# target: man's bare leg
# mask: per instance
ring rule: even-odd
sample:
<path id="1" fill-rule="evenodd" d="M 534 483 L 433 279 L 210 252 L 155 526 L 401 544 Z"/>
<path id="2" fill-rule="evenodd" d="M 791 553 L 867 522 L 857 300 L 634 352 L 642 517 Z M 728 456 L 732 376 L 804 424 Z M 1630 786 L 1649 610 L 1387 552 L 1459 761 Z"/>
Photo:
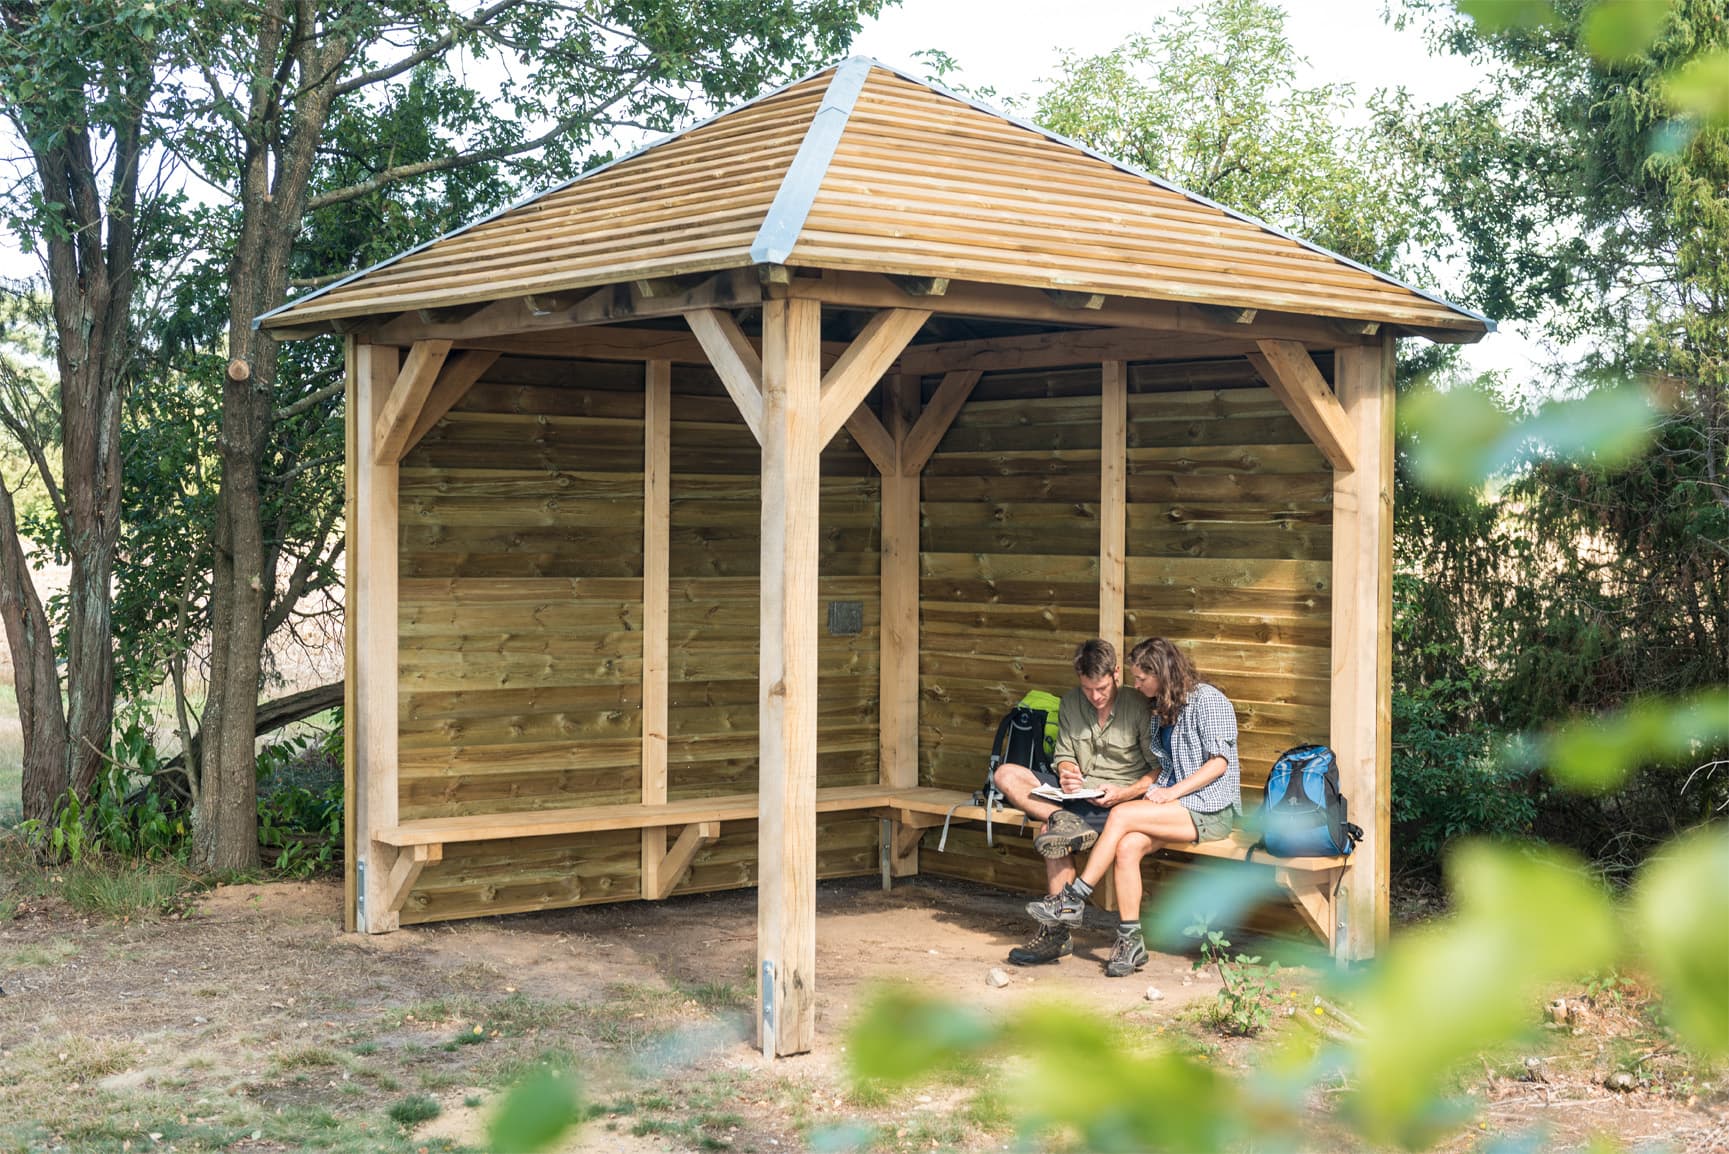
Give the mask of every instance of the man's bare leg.
<path id="1" fill-rule="evenodd" d="M 995 782 L 1007 801 L 1033 821 L 1041 824 L 1060 807 L 1052 802 L 1031 796 L 1031 790 L 1039 784 L 1039 779 L 1025 767 L 1006 762 L 995 771 Z M 1045 860 L 1047 875 L 1047 893 L 1055 894 L 1076 877 L 1076 873 L 1073 856 Z"/>

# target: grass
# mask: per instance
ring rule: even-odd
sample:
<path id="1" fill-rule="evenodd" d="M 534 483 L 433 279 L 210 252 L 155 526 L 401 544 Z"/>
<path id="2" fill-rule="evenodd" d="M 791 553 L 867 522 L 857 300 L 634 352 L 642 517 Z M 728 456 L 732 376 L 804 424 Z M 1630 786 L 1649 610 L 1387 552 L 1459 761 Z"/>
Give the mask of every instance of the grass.
<path id="1" fill-rule="evenodd" d="M 428 1095 L 410 1095 L 391 1105 L 387 1111 L 388 1116 L 402 1126 L 411 1128 L 437 1117 L 441 1112 L 441 1106 L 437 1100 Z"/>
<path id="2" fill-rule="evenodd" d="M 197 879 L 182 867 L 165 863 L 123 863 L 88 862 L 65 868 L 61 874 L 61 896 L 77 911 L 115 918 L 136 917 L 163 912 L 174 907 L 179 899 L 197 887 Z"/>
<path id="3" fill-rule="evenodd" d="M 52 966 L 60 964 L 77 955 L 81 948 L 69 938 L 54 938 L 47 941 L 24 946 L 6 955 L 0 955 L 0 970 Z"/>

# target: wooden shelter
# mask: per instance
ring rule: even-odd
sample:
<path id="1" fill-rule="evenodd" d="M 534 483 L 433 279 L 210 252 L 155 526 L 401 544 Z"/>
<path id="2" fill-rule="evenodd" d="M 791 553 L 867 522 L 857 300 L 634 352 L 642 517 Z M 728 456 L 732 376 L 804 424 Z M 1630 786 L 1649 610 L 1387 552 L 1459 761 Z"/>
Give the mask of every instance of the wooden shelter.
<path id="1" fill-rule="evenodd" d="M 995 720 L 1029 688 L 1066 689 L 1078 640 L 1171 635 L 1238 705 L 1246 786 L 1258 785 L 1279 750 L 1308 739 L 1333 745 L 1366 843 L 1352 859 L 1276 863 L 1308 921 L 1345 956 L 1366 957 L 1385 931 L 1387 885 L 1393 348 L 1402 335 L 1468 343 L 1493 328 L 1486 319 L 874 61 L 855 57 L 259 318 L 276 338 L 344 332 L 348 351 L 348 712 L 350 925 L 373 933 L 416 922 L 752 885 L 759 887 L 760 1038 L 770 1054 L 808 1050 L 814 1023 L 814 884 L 818 876 L 931 874 L 1037 887 L 1043 874 L 1025 841 L 957 828 L 937 854 L 924 831 L 980 784 Z"/>

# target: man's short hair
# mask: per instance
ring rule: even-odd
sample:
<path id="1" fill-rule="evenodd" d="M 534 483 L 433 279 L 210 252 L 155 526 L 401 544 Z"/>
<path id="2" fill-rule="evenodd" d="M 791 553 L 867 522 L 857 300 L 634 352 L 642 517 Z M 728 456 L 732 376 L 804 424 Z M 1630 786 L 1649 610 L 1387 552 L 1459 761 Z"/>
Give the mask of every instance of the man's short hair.
<path id="1" fill-rule="evenodd" d="M 1078 677 L 1089 679 L 1096 679 L 1116 672 L 1118 663 L 1116 649 L 1105 639 L 1091 639 L 1081 644 L 1075 652 L 1073 664 Z"/>

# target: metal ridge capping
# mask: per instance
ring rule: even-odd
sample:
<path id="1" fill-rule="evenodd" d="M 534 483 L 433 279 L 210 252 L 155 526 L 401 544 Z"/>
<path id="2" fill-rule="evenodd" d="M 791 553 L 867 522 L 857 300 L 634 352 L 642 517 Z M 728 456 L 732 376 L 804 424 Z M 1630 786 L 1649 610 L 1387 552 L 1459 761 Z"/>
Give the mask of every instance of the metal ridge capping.
<path id="1" fill-rule="evenodd" d="M 438 244 L 514 212 L 540 199 L 555 194 L 707 126 L 722 118 L 772 98 L 813 79 L 832 68 L 838 69 L 863 58 L 854 57 L 838 65 L 824 65 L 746 101 L 728 107 L 694 124 L 652 140 L 626 154 L 557 184 L 529 193 L 505 206 L 310 292 L 296 297 L 254 318 L 251 327 L 257 331 L 265 320 L 287 312 Z"/>
<path id="2" fill-rule="evenodd" d="M 783 264 L 790 254 L 810 212 L 854 106 L 875 61 L 857 55 L 840 63 L 773 200 L 749 252 L 755 263 Z"/>
<path id="3" fill-rule="evenodd" d="M 1484 324 L 1488 332 L 1498 331 L 1496 322 L 1487 316 L 1402 281 L 1388 273 L 1362 264 L 1313 242 L 1301 238 L 1251 215 L 1211 200 L 1165 179 L 1098 151 L 1082 143 L 975 99 L 956 93 L 933 81 L 919 78 L 900 68 L 871 58 L 853 57 L 848 64 L 861 59 L 902 79 L 981 112 L 991 115 L 1108 164 L 1119 170 L 1303 247 Z"/>

